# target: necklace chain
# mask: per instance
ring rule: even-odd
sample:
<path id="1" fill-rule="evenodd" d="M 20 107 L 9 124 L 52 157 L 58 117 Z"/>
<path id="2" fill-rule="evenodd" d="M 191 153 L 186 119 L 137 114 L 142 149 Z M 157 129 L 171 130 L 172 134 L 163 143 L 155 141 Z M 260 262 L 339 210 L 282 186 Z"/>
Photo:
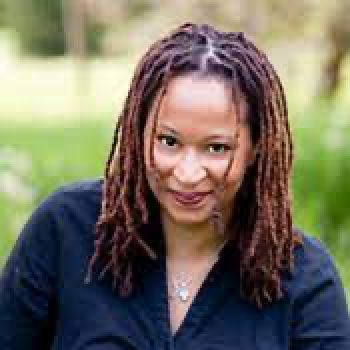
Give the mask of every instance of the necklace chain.
<path id="1" fill-rule="evenodd" d="M 183 303 L 189 302 L 190 298 L 190 287 L 193 281 L 193 277 L 188 273 L 182 270 L 172 275 L 171 277 L 168 270 L 168 294 L 171 300 L 177 300 Z M 225 240 L 219 247 L 211 257 L 215 257 L 214 262 L 211 262 L 209 266 L 214 266 L 219 259 L 219 255 L 225 244 L 226 244 L 227 240 Z M 208 274 L 208 269 L 205 269 L 205 274 Z"/>

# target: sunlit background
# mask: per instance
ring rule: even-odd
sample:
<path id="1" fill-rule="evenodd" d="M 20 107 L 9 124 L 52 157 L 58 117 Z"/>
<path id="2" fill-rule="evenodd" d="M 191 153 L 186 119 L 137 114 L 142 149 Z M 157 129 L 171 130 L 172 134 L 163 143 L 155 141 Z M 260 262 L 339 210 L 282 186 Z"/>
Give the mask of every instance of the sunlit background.
<path id="1" fill-rule="evenodd" d="M 126 95 L 135 64 L 149 44 L 174 27 L 186 21 L 206 22 L 228 31 L 244 31 L 267 53 L 278 72 L 285 87 L 289 104 L 290 120 L 294 136 L 296 157 L 292 185 L 295 225 L 320 238 L 327 246 L 334 257 L 350 299 L 350 260 L 346 258 L 350 247 L 350 50 L 350 1 L 295 0 L 291 2 L 274 0 L 147 0 L 0 0 L 0 267 L 4 263 L 23 225 L 35 207 L 46 195 L 64 183 L 90 177 L 102 176 L 105 161 L 111 142 L 114 125 Z"/>

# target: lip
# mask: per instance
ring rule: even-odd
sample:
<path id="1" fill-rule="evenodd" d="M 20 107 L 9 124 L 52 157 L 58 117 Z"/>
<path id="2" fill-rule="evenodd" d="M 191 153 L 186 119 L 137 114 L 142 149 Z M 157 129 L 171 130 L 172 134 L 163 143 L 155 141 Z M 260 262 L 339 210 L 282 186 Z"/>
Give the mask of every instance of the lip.
<path id="1" fill-rule="evenodd" d="M 193 205 L 201 203 L 204 198 L 213 191 L 199 192 L 186 192 L 174 191 L 170 191 L 174 197 L 176 201 L 186 205 Z"/>

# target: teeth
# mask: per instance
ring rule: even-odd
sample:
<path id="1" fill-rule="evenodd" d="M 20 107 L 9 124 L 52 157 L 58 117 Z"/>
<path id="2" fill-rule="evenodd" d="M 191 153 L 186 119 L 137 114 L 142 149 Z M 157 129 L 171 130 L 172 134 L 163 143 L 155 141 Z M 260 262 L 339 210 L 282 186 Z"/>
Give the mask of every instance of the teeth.
<path id="1" fill-rule="evenodd" d="M 192 200 L 197 197 L 199 196 L 193 195 L 186 195 L 182 197 L 186 198 L 184 199 Z"/>
<path id="2" fill-rule="evenodd" d="M 183 201 L 190 202 L 194 202 L 202 198 L 204 196 L 196 195 L 178 195 L 179 198 Z"/>
<path id="3" fill-rule="evenodd" d="M 197 195 L 183 194 L 179 194 L 179 196 L 187 200 L 192 200 L 197 197 L 198 197 Z"/>

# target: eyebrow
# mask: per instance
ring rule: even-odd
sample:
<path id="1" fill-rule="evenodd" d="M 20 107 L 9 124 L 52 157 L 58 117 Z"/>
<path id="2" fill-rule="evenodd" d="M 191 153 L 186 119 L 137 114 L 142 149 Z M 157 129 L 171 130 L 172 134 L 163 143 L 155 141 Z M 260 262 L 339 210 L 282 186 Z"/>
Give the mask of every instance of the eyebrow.
<path id="1" fill-rule="evenodd" d="M 164 124 L 159 124 L 159 128 L 164 129 L 165 129 L 175 135 L 179 135 L 179 133 L 174 129 Z"/>
<path id="2" fill-rule="evenodd" d="M 204 140 L 209 141 L 207 140 L 222 138 L 226 138 L 230 139 L 230 141 L 234 142 L 234 138 L 231 134 L 223 133 L 224 134 L 218 133 L 212 133 L 204 138 Z M 176 136 L 178 137 L 181 135 L 175 129 L 167 125 L 163 124 L 159 124 L 159 128 L 162 129 L 164 129 Z"/>

